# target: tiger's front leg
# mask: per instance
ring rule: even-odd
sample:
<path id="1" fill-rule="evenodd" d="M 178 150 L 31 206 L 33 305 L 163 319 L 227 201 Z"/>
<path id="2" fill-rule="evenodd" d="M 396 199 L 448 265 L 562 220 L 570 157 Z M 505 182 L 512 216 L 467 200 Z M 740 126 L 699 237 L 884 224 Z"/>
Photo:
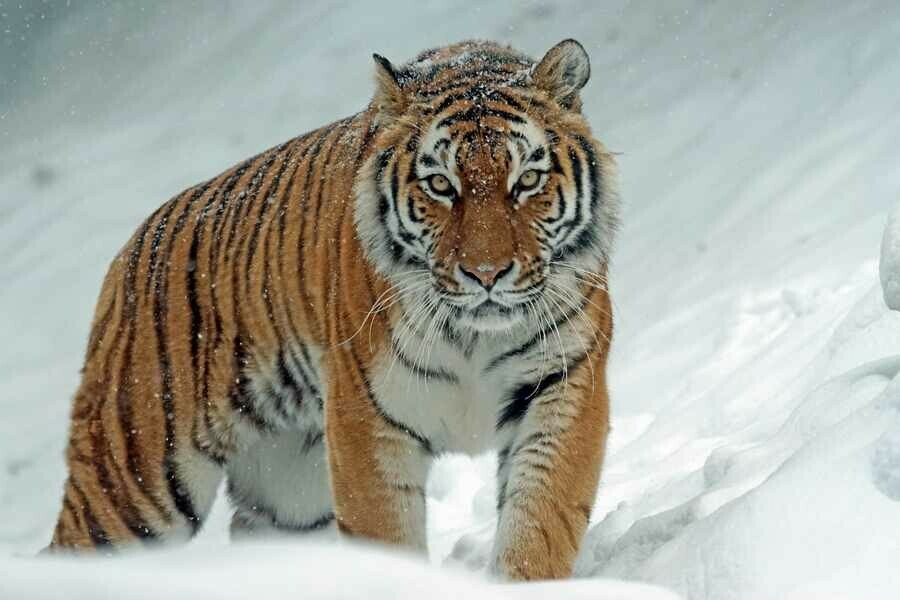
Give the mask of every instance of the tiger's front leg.
<path id="1" fill-rule="evenodd" d="M 570 576 L 588 522 L 598 484 L 609 426 L 609 404 L 603 365 L 583 362 L 572 372 L 568 373 L 568 383 L 563 378 L 534 397 L 509 447 L 500 452 L 499 513 L 498 528 L 492 559 L 492 569 L 498 577 L 514 580 L 556 579 Z"/>
<path id="2" fill-rule="evenodd" d="M 340 531 L 345 534 L 401 546 L 419 552 L 426 552 L 426 517 L 425 486 L 432 455 L 429 442 L 390 416 L 376 398 L 364 369 L 353 356 L 337 357 L 336 373 L 331 380 L 325 414 L 326 440 L 336 520 Z"/>

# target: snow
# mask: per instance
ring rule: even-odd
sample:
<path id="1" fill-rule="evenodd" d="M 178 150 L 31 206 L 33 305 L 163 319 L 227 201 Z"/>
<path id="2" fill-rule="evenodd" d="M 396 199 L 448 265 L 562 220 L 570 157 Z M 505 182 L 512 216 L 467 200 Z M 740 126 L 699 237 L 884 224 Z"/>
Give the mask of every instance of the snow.
<path id="1" fill-rule="evenodd" d="M 900 310 L 900 204 L 891 212 L 882 240 L 881 253 L 879 265 L 881 281 L 885 303 L 893 310 Z"/>
<path id="2" fill-rule="evenodd" d="M 490 600 L 537 600 L 551 595 L 579 600 L 678 600 L 674 594 L 649 585 L 606 581 L 600 585 L 587 581 L 522 586 L 490 584 L 450 570 L 437 570 L 411 558 L 363 547 L 342 547 L 332 544 L 270 544 L 236 544 L 225 552 L 193 547 L 166 552 L 102 559 L 63 560 L 59 559 L 19 559 L 12 565 L 0 558 L 0 568 L 7 567 L 0 581 L 0 598 L 26 597 L 32 600 L 56 599 L 77 600 L 121 599 L 126 589 L 128 598 L 154 600 L 163 597 L 175 600 L 204 598 L 231 599 L 264 598 L 268 600 L 291 599 L 355 599 L 362 598 L 457 600 L 461 597 Z"/>
<path id="3" fill-rule="evenodd" d="M 898 105 L 900 9 L 889 2 L 775 4 L 677 1 L 637 7 L 628 2 L 486 5 L 433 1 L 402 8 L 383 3 L 226 3 L 215 10 L 168 1 L 140 7 L 122 4 L 3 6 L 0 40 L 0 118 L 0 208 L 0 412 L 0 597 L 114 597 L 125 586 L 134 597 L 277 597 L 406 596 L 661 598 L 732 600 L 767 598 L 896 598 L 900 587 L 900 212 L 900 111 Z M 614 432 L 592 523 L 577 565 L 578 581 L 511 588 L 487 584 L 481 572 L 493 536 L 494 457 L 451 457 L 439 463 L 428 485 L 430 566 L 369 548 L 318 541 L 305 544 L 227 545 L 228 507 L 220 500 L 202 536 L 188 547 L 105 560 L 30 558 L 50 537 L 61 491 L 66 423 L 93 305 L 108 261 L 141 219 L 167 197 L 268 146 L 359 109 L 371 93 L 372 51 L 400 63 L 426 47 L 472 36 L 504 40 L 536 56 L 567 36 L 581 40 L 592 57 L 592 74 L 583 97 L 597 135 L 618 155 L 626 212 L 612 273 L 617 329 L 610 371 Z"/>

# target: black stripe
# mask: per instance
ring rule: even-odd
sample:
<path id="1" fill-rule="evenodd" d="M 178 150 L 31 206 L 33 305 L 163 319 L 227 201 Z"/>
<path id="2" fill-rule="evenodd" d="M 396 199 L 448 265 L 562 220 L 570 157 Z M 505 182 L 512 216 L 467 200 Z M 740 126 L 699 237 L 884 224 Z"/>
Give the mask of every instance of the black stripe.
<path id="1" fill-rule="evenodd" d="M 557 329 L 582 311 L 587 304 L 587 299 L 583 299 L 577 310 L 571 310 L 561 315 L 553 324 L 540 330 L 531 338 L 519 346 L 501 354 L 490 361 L 481 373 L 486 374 L 500 366 L 503 363 L 512 358 L 523 355 L 536 346 L 543 338 L 552 333 L 555 328 Z"/>
<path id="2" fill-rule="evenodd" d="M 535 382 L 527 382 L 516 387 L 509 395 L 505 404 L 502 408 L 497 424 L 497 430 L 524 417 L 533 400 L 538 399 L 551 386 L 558 383 L 569 373 L 573 373 L 578 367 L 582 365 L 590 354 L 595 352 L 599 343 L 599 339 L 595 337 L 585 351 L 569 359 L 564 368 L 542 377 Z M 527 440 L 514 451 L 519 452 L 528 441 Z M 544 433 L 540 432 L 529 439 L 536 437 L 544 437 Z"/>
<path id="3" fill-rule="evenodd" d="M 551 434 L 545 431 L 538 431 L 531 434 L 521 441 L 516 448 L 511 451 L 511 455 L 515 455 L 530 445 L 529 451 L 535 451 L 539 448 L 543 449 L 546 445 L 557 445 L 560 443 Z M 549 451 L 541 451 L 540 453 L 545 456 L 553 456 L 553 453 Z M 536 446 L 531 445 L 541 442 Z"/>
<path id="4" fill-rule="evenodd" d="M 413 373 L 419 378 L 432 379 L 445 382 L 445 383 L 459 385 L 459 378 L 453 373 L 441 368 L 433 369 L 435 368 L 422 367 L 405 355 L 405 354 L 397 345 L 392 338 L 391 347 L 393 353 L 398 359 L 401 364 Z"/>
<path id="5" fill-rule="evenodd" d="M 511 423 L 519 421 L 526 413 L 533 399 L 538 397 L 551 386 L 561 381 L 564 376 L 564 370 L 559 370 L 539 379 L 538 381 L 521 384 L 510 393 L 500 412 L 496 426 L 498 430 Z"/>
<path id="6" fill-rule="evenodd" d="M 221 317 L 218 310 L 215 281 L 218 268 L 218 257 L 220 246 L 220 226 L 231 193 L 243 175 L 256 158 L 252 158 L 240 164 L 227 174 L 223 184 L 215 189 L 198 215 L 192 247 L 193 251 L 198 253 L 200 244 L 207 227 L 206 223 L 210 210 L 218 201 L 209 230 L 210 241 L 206 267 L 207 275 L 205 283 L 210 299 L 210 307 L 209 312 L 212 318 L 212 324 L 202 323 L 206 332 L 206 341 L 204 345 L 203 375 L 198 396 L 203 400 L 195 404 L 202 414 L 210 442 L 210 447 L 199 444 L 194 434 L 195 447 L 218 464 L 224 464 L 225 457 L 222 451 L 212 448 L 212 436 L 213 426 L 209 412 L 210 405 L 208 401 L 211 350 L 217 345 L 222 333 Z M 193 336 L 192 351 L 199 352 L 199 344 L 193 344 L 199 342 L 198 331 L 191 330 Z M 192 284 L 196 284 L 195 274 L 191 272 Z M 194 376 L 200 373 L 195 367 Z M 192 325 L 201 322 L 192 320 Z M 199 265 L 195 265 L 195 272 Z"/>
<path id="7" fill-rule="evenodd" d="M 240 257 L 243 239 L 238 229 L 239 225 L 243 225 L 245 218 L 249 216 L 265 177 L 278 155 L 274 152 L 263 156 L 264 160 L 252 177 L 247 187 L 239 193 L 234 203 L 236 208 L 229 216 L 230 227 L 225 243 L 226 251 L 231 250 L 230 256 L 233 262 L 232 271 L 232 286 L 231 291 L 234 296 L 239 296 L 239 289 L 237 283 L 237 275 L 240 264 Z"/>
<path id="8" fill-rule="evenodd" d="M 323 442 L 324 438 L 324 431 L 316 429 L 307 431 L 303 446 L 303 451 L 308 452 Z"/>
<path id="9" fill-rule="evenodd" d="M 602 174 L 599 169 L 596 154 L 594 148 L 588 139 L 581 136 L 575 136 L 582 150 L 585 154 L 588 171 L 588 179 L 591 187 L 590 194 L 590 204 L 591 216 L 595 219 L 599 212 L 599 206 L 601 199 L 601 194 Z M 575 243 L 576 247 L 580 248 L 592 246 L 596 243 L 596 228 L 589 227 L 582 231 Z"/>
<path id="10" fill-rule="evenodd" d="M 277 365 L 277 369 L 280 383 L 283 388 L 290 390 L 293 394 L 293 401 L 297 408 L 302 407 L 303 392 L 287 366 L 285 360 L 285 356 L 283 352 L 278 356 Z"/>
<path id="11" fill-rule="evenodd" d="M 377 399 L 372 388 L 371 383 L 367 375 L 363 370 L 362 363 L 354 348 L 351 346 L 350 352 L 354 362 L 355 367 L 364 384 L 368 399 L 378 415 L 389 425 L 395 429 L 404 433 L 417 442 L 425 453 L 430 455 L 434 455 L 434 449 L 431 443 L 426 437 L 419 433 L 409 426 L 395 419 L 388 414 L 380 404 Z"/>
<path id="12" fill-rule="evenodd" d="M 382 192 L 380 183 L 384 180 L 385 173 L 394 154 L 394 147 L 383 150 L 376 158 L 376 184 L 378 207 L 378 217 L 385 234 L 393 260 L 397 263 L 404 262 L 404 250 L 410 254 L 414 252 L 412 245 L 416 238 L 404 228 L 399 215 L 399 211 L 395 198 L 390 199 Z M 399 240 L 390 234 L 389 219 L 392 205 L 394 209 L 394 216 L 396 217 Z M 401 243 L 406 244 L 405 248 Z"/>
<path id="13" fill-rule="evenodd" d="M 510 448 L 507 446 L 498 450 L 497 479 L 498 486 L 497 493 L 497 512 L 500 513 L 505 505 L 507 488 L 509 479 L 509 472 L 504 472 L 508 465 L 508 461 L 510 457 Z"/>
<path id="14" fill-rule="evenodd" d="M 275 428 L 257 411 L 250 385 L 249 378 L 244 375 L 240 375 L 234 385 L 230 388 L 229 395 L 230 404 L 233 410 L 239 414 L 239 416 L 248 420 L 252 423 L 254 427 L 263 432 L 271 432 Z"/>
<path id="15" fill-rule="evenodd" d="M 299 346 L 302 356 L 298 357 L 294 351 L 293 346 L 288 349 L 287 354 L 292 360 L 300 378 L 302 387 L 308 392 L 312 394 L 321 405 L 322 401 L 321 391 L 318 386 L 317 378 L 309 355 L 305 344 L 299 340 L 295 340 L 295 346 Z"/>
<path id="16" fill-rule="evenodd" d="M 272 526 L 284 531 L 295 532 L 309 532 L 321 529 L 327 526 L 335 519 L 335 515 L 329 512 L 316 519 L 303 523 L 286 523 L 277 519 L 277 511 L 275 507 L 252 495 L 252 489 L 250 495 L 242 490 L 238 490 L 233 481 L 229 480 L 227 484 L 227 493 L 234 503 L 239 506 L 239 511 L 245 511 L 265 517 Z"/>
<path id="17" fill-rule="evenodd" d="M 579 213 L 583 215 L 584 204 L 583 200 L 584 188 L 582 176 L 583 172 L 583 166 L 581 161 L 582 157 L 574 150 L 576 149 L 570 147 L 568 151 L 568 155 L 572 166 L 572 175 L 576 191 L 576 201 L 579 206 Z M 581 222 L 585 222 L 583 218 Z"/>
<path id="18" fill-rule="evenodd" d="M 563 190 L 561 184 L 556 186 L 558 214 L 549 218 L 543 219 L 536 223 L 548 237 L 552 237 L 552 232 L 545 226 L 552 226 L 560 222 L 565 215 L 565 199 Z"/>
<path id="19" fill-rule="evenodd" d="M 107 551 L 112 550 L 112 542 L 107 533 L 100 524 L 96 516 L 91 508 L 89 500 L 87 496 L 74 480 L 70 478 L 71 487 L 81 496 L 80 503 L 83 520 L 87 528 L 87 531 L 93 545 L 98 548 L 102 548 Z"/>
<path id="20" fill-rule="evenodd" d="M 116 467 L 115 453 L 108 439 L 109 433 L 106 431 L 102 416 L 102 405 L 92 416 L 89 429 L 91 446 L 92 464 L 100 490 L 104 497 L 108 499 L 113 508 L 112 512 L 119 516 L 129 529 L 139 536 L 137 522 L 140 518 L 136 513 L 136 508 L 130 497 L 124 484 L 123 475 L 114 468 L 122 482 L 122 486 L 114 485 L 106 462 L 111 459 L 113 467 Z"/>
<path id="21" fill-rule="evenodd" d="M 379 189 L 377 193 L 378 197 L 379 215 L 382 225 L 386 232 L 390 231 L 387 218 L 390 211 L 389 208 L 393 206 L 393 214 L 397 220 L 397 228 L 396 237 L 391 236 L 390 240 L 394 245 L 392 249 L 393 257 L 397 262 L 403 261 L 404 257 L 401 250 L 398 255 L 399 246 L 406 250 L 409 255 L 406 262 L 416 264 L 422 261 L 415 256 L 416 247 L 415 242 L 422 242 L 417 236 L 404 226 L 400 213 L 399 199 L 395 196 L 389 199 Z M 396 178 L 396 162 L 392 171 L 392 178 Z"/>
<path id="22" fill-rule="evenodd" d="M 131 381 L 132 358 L 137 326 L 137 296 L 135 292 L 137 272 L 146 238 L 153 220 L 161 211 L 162 207 L 146 220 L 138 232 L 127 262 L 123 288 L 123 323 L 127 323 L 128 328 L 118 380 L 119 384 L 116 399 L 116 404 L 118 419 L 125 433 L 127 469 L 142 494 L 153 506 L 165 522 L 171 522 L 171 515 L 151 490 L 148 478 L 144 476 L 140 460 L 142 452 L 138 445 L 137 435 L 133 435 Z"/>
<path id="23" fill-rule="evenodd" d="M 307 142 L 303 147 L 299 149 L 299 153 L 293 160 L 294 166 L 283 191 L 277 208 L 278 221 L 275 265 L 280 282 L 284 271 L 284 244 L 288 209 L 288 205 L 293 195 L 297 179 L 296 177 L 306 157 L 314 145 L 308 141 L 313 132 L 304 136 L 299 140 Z M 290 308 L 294 303 L 288 302 L 280 303 L 283 308 L 286 319 L 287 335 L 294 339 L 298 339 L 298 331 L 293 319 L 293 314 Z M 273 312 L 274 307 L 269 298 L 265 297 L 267 311 Z M 268 258 L 265 262 L 266 280 L 270 277 L 268 273 Z M 326 135 L 328 131 L 320 133 L 320 137 Z M 302 230 L 300 234 L 302 240 Z"/>
<path id="24" fill-rule="evenodd" d="M 258 412 L 250 380 L 247 373 L 250 355 L 241 335 L 235 337 L 232 355 L 234 359 L 234 371 L 236 375 L 236 380 L 229 390 L 229 398 L 232 409 L 242 417 L 247 419 L 258 429 L 262 431 L 273 431 L 273 427 L 264 416 Z"/>
<path id="25" fill-rule="evenodd" d="M 265 388 L 262 393 L 263 396 L 267 396 L 269 401 L 273 404 L 276 412 L 285 425 L 293 421 L 285 403 L 285 394 L 280 391 L 270 379 L 264 377 L 263 381 Z M 260 394 L 256 394 L 254 398 L 259 398 Z"/>
<path id="26" fill-rule="evenodd" d="M 329 176 L 331 170 L 330 168 L 333 158 L 334 149 L 341 144 L 342 138 L 348 129 L 355 117 L 351 117 L 340 121 L 336 125 L 336 133 L 334 137 L 331 141 L 322 165 L 321 169 L 324 179 L 320 183 L 318 194 L 318 200 L 314 205 L 314 212 L 313 221 L 316 225 L 313 230 L 313 238 L 310 242 L 314 245 L 317 243 L 319 230 L 318 224 L 320 221 L 321 211 L 328 198 L 323 197 L 326 186 L 331 180 Z"/>
<path id="27" fill-rule="evenodd" d="M 87 531 L 87 526 L 83 521 L 82 517 L 76 509 L 70 498 L 70 493 L 67 489 L 63 498 L 63 510 L 68 512 L 72 518 L 74 527 L 77 529 L 83 528 Z M 57 526 L 58 530 L 62 524 L 62 517 L 60 517 L 60 521 Z"/>
<path id="28" fill-rule="evenodd" d="M 557 246 L 554 252 L 557 257 L 565 256 L 563 252 L 568 247 L 570 242 L 566 239 L 579 224 L 585 222 L 585 205 L 582 180 L 583 168 L 580 155 L 571 146 L 568 150 L 568 157 L 570 161 L 572 170 L 572 178 L 575 188 L 575 216 L 560 221 L 554 236 Z M 566 213 L 565 203 L 561 207 L 562 214 Z M 560 196 L 560 200 L 564 200 L 564 196 Z"/>
<path id="29" fill-rule="evenodd" d="M 438 161 L 432 156 L 429 154 L 423 154 L 419 157 L 419 161 L 424 167 L 428 168 L 431 167 L 435 167 L 439 165 Z"/>
<path id="30" fill-rule="evenodd" d="M 112 318 L 113 310 L 115 306 L 118 294 L 114 293 L 106 309 L 100 318 L 92 328 L 88 349 L 86 354 L 85 363 L 87 363 L 95 353 L 101 344 L 107 328 Z"/>
<path id="31" fill-rule="evenodd" d="M 303 314 L 306 326 L 313 332 L 313 336 L 317 339 L 321 339 L 319 325 L 314 317 L 309 314 L 312 302 L 305 286 L 306 279 L 303 275 L 302 270 L 305 265 L 305 252 L 307 245 L 304 236 L 309 208 L 310 192 L 316 161 L 323 144 L 328 137 L 334 130 L 329 126 L 317 140 L 310 151 L 306 170 L 304 175 L 300 216 L 298 226 L 297 249 L 297 262 L 295 272 L 297 287 L 300 296 L 297 300 Z"/>
<path id="32" fill-rule="evenodd" d="M 329 513 L 311 522 L 299 524 L 288 524 L 275 520 L 274 525 L 280 529 L 301 533 L 310 532 L 323 529 L 335 520 L 335 516 L 333 513 Z"/>
<path id="33" fill-rule="evenodd" d="M 174 453 L 176 449 L 175 412 L 171 363 L 167 348 L 168 340 L 166 331 L 168 311 L 168 270 L 169 258 L 178 233 L 183 226 L 192 203 L 187 201 L 175 224 L 173 232 L 169 236 L 162 271 L 155 277 L 153 311 L 153 320 L 156 337 L 157 358 L 161 373 L 161 395 L 163 416 L 165 425 L 165 457 L 163 466 L 169 493 L 176 508 L 187 521 L 194 534 L 199 527 L 200 519 L 196 513 L 188 493 L 180 483 L 177 473 L 177 466 L 174 461 Z"/>
<path id="34" fill-rule="evenodd" d="M 197 282 L 196 273 L 199 267 L 197 263 L 199 247 L 204 229 L 207 210 L 217 194 L 215 188 L 207 203 L 199 212 L 195 223 L 191 231 L 191 243 L 189 249 L 185 276 L 186 298 L 190 312 L 189 327 L 192 385 L 193 392 L 200 401 L 195 403 L 196 411 L 192 420 L 191 436 L 194 446 L 200 454 L 209 458 L 217 464 L 222 464 L 223 457 L 217 456 L 207 445 L 201 444 L 198 438 L 198 413 L 205 408 L 206 402 L 205 391 L 201 392 L 199 364 L 199 344 L 202 330 L 204 324 L 200 305 L 197 295 Z M 200 199 L 213 184 L 211 180 L 197 191 L 192 199 L 191 204 Z"/>
<path id="35" fill-rule="evenodd" d="M 116 512 L 134 536 L 142 541 L 156 538 L 156 535 L 145 522 L 138 508 L 130 496 L 122 470 L 114 468 L 119 464 L 111 446 L 107 444 L 107 454 L 113 466 L 112 471 L 118 475 L 118 481 L 115 487 L 122 494 L 117 503 L 114 496 L 109 496 L 115 507 Z M 97 458 L 93 463 L 100 471 L 102 467 L 106 484 L 112 484 L 102 458 Z"/>
<path id="36" fill-rule="evenodd" d="M 151 238 L 148 263 L 144 291 L 145 296 L 149 294 L 152 283 L 156 270 L 159 248 L 162 242 L 163 235 L 168 225 L 168 219 L 178 202 L 180 195 L 166 203 L 164 211 L 158 222 Z"/>
<path id="37" fill-rule="evenodd" d="M 417 152 L 419 141 L 418 132 L 413 132 L 407 140 L 406 145 L 406 150 L 407 154 L 413 155 Z"/>
<path id="38" fill-rule="evenodd" d="M 439 128 L 452 125 L 461 122 L 477 122 L 486 117 L 492 116 L 504 119 L 514 123 L 524 123 L 525 121 L 522 117 L 513 113 L 499 109 L 479 105 L 475 105 L 465 110 L 444 118 L 438 122 L 437 127 Z"/>
<path id="39" fill-rule="evenodd" d="M 399 166 L 397 160 L 391 164 L 390 173 L 390 185 L 391 195 L 392 199 L 396 202 L 398 198 L 399 194 L 399 179 L 398 174 Z"/>
<path id="40" fill-rule="evenodd" d="M 214 327 L 214 337 L 209 348 L 217 345 L 222 336 L 223 329 L 221 316 L 218 308 L 217 291 L 218 287 L 216 283 L 218 278 L 219 264 L 219 255 L 223 250 L 222 235 L 222 228 L 227 224 L 227 220 L 231 212 L 235 207 L 235 203 L 231 201 L 231 194 L 245 173 L 256 161 L 258 157 L 254 157 L 238 167 L 223 187 L 220 194 L 220 200 L 213 221 L 210 234 L 209 269 L 210 296 Z M 205 358 L 205 373 L 209 373 L 209 352 Z"/>
<path id="41" fill-rule="evenodd" d="M 248 290 L 249 286 L 251 264 L 257 250 L 260 231 L 264 222 L 264 218 L 269 207 L 273 189 L 277 192 L 280 181 L 290 162 L 291 152 L 284 153 L 284 147 L 278 148 L 278 156 L 281 156 L 282 162 L 278 170 L 273 176 L 267 188 L 261 193 L 257 192 L 257 195 L 263 198 L 261 205 L 254 224 L 248 244 L 248 250 L 245 265 L 245 277 Z"/>
<path id="42" fill-rule="evenodd" d="M 292 151 L 284 152 L 290 143 L 289 141 L 278 148 L 270 163 L 271 165 L 280 156 L 281 164 L 271 179 L 268 185 L 263 191 L 262 182 L 254 193 L 254 198 L 261 197 L 262 201 L 249 239 L 247 243 L 247 254 L 244 266 L 244 281 L 246 294 L 250 296 L 252 262 L 259 243 L 259 237 L 266 213 L 273 198 L 273 190 L 277 191 L 282 177 L 290 163 Z M 269 236 L 271 222 L 268 222 L 264 242 L 264 252 L 260 293 L 267 307 L 266 315 L 272 325 L 278 344 L 281 345 L 281 336 L 272 314 L 272 307 L 268 289 L 269 266 L 268 261 Z M 236 257 L 233 273 L 233 293 L 238 297 L 237 279 L 238 261 Z M 276 407 L 283 415 L 287 422 L 288 418 L 280 396 L 276 399 Z"/>
<path id="43" fill-rule="evenodd" d="M 376 171 L 376 179 L 380 182 L 383 178 L 388 165 L 394 154 L 394 147 L 389 147 L 378 154 L 375 161 Z"/>
<path id="44" fill-rule="evenodd" d="M 556 151 L 551 149 L 550 153 L 551 171 L 558 174 L 565 174 L 563 169 Z"/>
<path id="45" fill-rule="evenodd" d="M 232 201 L 232 193 L 240 182 L 247 170 L 254 166 L 265 155 L 259 154 L 241 164 L 232 174 L 220 192 L 220 198 L 213 221 L 210 233 L 209 254 L 209 283 L 210 305 L 213 322 L 213 331 L 212 340 L 207 340 L 203 361 L 204 365 L 203 374 L 203 397 L 206 398 L 209 392 L 209 378 L 211 353 L 218 347 L 223 335 L 222 315 L 220 313 L 217 292 L 219 288 L 219 256 L 224 250 L 226 264 L 228 260 L 227 247 L 229 240 L 222 241 L 222 230 L 228 228 L 228 224 L 234 213 L 238 208 L 239 201 Z M 204 417 L 208 429 L 212 428 L 208 404 L 204 402 Z M 231 290 L 232 294 L 236 294 L 236 290 Z"/>
<path id="46" fill-rule="evenodd" d="M 193 195 L 185 201 L 184 206 L 168 236 L 160 273 L 155 277 L 153 310 L 157 347 L 157 355 L 161 371 L 162 401 L 166 434 L 165 457 L 163 467 L 170 495 L 178 511 L 184 516 L 193 532 L 197 531 L 201 519 L 196 513 L 189 493 L 180 482 L 174 455 L 176 449 L 175 412 L 172 370 L 167 347 L 168 343 L 167 330 L 170 258 L 179 234 L 184 227 L 194 204 L 202 197 L 212 182 L 196 189 Z"/>
<path id="47" fill-rule="evenodd" d="M 197 296 L 197 289 L 196 272 L 198 267 L 197 258 L 203 230 L 205 213 L 201 212 L 198 216 L 197 223 L 192 231 L 191 244 L 189 248 L 186 272 L 186 293 L 190 316 L 190 350 L 192 365 L 192 371 L 194 379 L 194 390 L 199 391 L 198 379 L 199 365 L 199 342 L 203 323 L 200 305 Z"/>

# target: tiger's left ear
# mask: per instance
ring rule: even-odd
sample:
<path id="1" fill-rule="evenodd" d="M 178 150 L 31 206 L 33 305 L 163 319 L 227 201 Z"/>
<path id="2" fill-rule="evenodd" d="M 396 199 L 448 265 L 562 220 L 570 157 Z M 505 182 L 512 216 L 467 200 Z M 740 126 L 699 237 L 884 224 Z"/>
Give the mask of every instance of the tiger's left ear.
<path id="1" fill-rule="evenodd" d="M 376 86 L 373 103 L 380 114 L 390 117 L 398 117 L 406 110 L 408 98 L 403 89 L 398 73 L 389 60 L 378 54 L 373 54 L 373 58 L 376 64 L 375 74 Z"/>
<path id="2" fill-rule="evenodd" d="M 581 101 L 578 92 L 587 82 L 590 76 L 590 61 L 587 53 L 581 44 L 573 39 L 566 39 L 551 48 L 533 70 L 532 79 L 536 86 L 548 92 L 561 106 L 576 111 L 580 110 Z"/>

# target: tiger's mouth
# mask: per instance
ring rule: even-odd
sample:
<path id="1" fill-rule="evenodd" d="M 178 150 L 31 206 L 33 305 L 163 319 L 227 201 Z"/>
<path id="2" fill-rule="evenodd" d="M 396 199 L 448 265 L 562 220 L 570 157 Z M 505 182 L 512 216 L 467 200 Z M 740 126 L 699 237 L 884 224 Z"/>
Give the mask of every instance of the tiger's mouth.
<path id="1" fill-rule="evenodd" d="M 473 305 L 466 306 L 454 305 L 454 316 L 458 325 L 481 331 L 500 331 L 508 329 L 520 323 L 525 318 L 525 304 L 507 304 L 487 296 L 484 299 Z"/>
<path id="2" fill-rule="evenodd" d="M 546 281 L 542 279 L 523 289 L 497 289 L 493 286 L 487 289 L 467 290 L 452 289 L 444 285 L 436 276 L 432 282 L 433 290 L 442 305 L 450 308 L 450 321 L 459 326 L 481 331 L 502 331 L 521 325 L 537 310 L 534 306 L 539 306 L 546 287 Z"/>
<path id="3" fill-rule="evenodd" d="M 492 317 L 507 317 L 515 311 L 515 307 L 499 303 L 491 298 L 487 298 L 479 304 L 469 310 L 470 316 L 477 319 Z"/>

